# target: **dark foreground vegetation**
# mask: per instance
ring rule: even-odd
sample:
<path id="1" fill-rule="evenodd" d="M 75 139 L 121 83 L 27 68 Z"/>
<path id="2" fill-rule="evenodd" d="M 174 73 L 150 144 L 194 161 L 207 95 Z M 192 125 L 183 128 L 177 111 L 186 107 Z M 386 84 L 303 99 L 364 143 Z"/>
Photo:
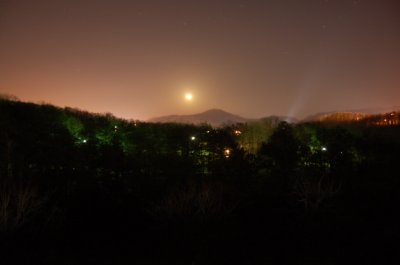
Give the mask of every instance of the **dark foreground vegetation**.
<path id="1" fill-rule="evenodd" d="M 363 121 L 289 124 L 273 119 L 215 129 L 210 127 L 173 124 L 151 124 L 117 119 L 110 115 L 98 115 L 70 109 L 0 99 L 0 264 L 241 264 L 398 264 L 400 211 L 400 126 L 386 123 L 379 125 L 376 121 L 398 117 L 397 113 L 372 117 Z"/>

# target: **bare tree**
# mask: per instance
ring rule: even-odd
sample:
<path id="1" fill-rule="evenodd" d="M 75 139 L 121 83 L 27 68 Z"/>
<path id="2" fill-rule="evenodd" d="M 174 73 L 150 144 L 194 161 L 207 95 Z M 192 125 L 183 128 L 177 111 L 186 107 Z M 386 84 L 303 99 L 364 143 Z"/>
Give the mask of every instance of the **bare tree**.
<path id="1" fill-rule="evenodd" d="M 39 211 L 43 204 L 44 200 L 39 196 L 36 188 L 28 183 L 24 184 L 19 184 L 15 183 L 10 184 L 10 182 L 3 179 L 2 183 L 0 185 L 0 232 L 8 232 L 19 228 L 25 224 L 32 216 Z"/>
<path id="2" fill-rule="evenodd" d="M 340 184 L 333 178 L 324 174 L 319 176 L 315 176 L 299 177 L 295 185 L 295 194 L 298 198 L 299 202 L 303 203 L 306 212 L 310 213 L 314 213 L 320 209 L 323 204 L 333 197 L 340 189 Z"/>
<path id="3" fill-rule="evenodd" d="M 17 96 L 9 94 L 1 93 L 0 94 L 0 100 L 16 101 L 20 101 L 20 100 Z"/>
<path id="4" fill-rule="evenodd" d="M 191 183 L 177 192 L 171 193 L 159 203 L 151 208 L 151 213 L 158 218 L 173 220 L 187 219 L 205 222 L 223 218 L 230 215 L 236 207 L 237 204 L 227 201 L 226 196 L 226 191 L 219 185 L 204 182 L 196 184 Z"/>

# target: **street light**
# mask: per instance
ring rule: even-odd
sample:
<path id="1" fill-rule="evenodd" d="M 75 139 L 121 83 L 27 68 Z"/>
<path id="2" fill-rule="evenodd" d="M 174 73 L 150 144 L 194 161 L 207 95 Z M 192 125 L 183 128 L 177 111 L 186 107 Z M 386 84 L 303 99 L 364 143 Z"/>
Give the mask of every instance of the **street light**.
<path id="1" fill-rule="evenodd" d="M 226 158 L 230 158 L 229 157 L 231 153 L 231 150 L 228 148 L 227 147 L 224 151 L 224 155 Z"/>

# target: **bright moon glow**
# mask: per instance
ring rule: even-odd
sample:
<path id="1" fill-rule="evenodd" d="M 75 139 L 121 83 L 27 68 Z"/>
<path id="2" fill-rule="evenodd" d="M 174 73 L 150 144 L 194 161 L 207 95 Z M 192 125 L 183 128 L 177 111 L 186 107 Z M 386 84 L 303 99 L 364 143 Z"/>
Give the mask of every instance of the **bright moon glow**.
<path id="1" fill-rule="evenodd" d="M 185 96 L 185 100 L 187 101 L 191 101 L 193 99 L 193 95 L 190 93 L 186 93 Z"/>

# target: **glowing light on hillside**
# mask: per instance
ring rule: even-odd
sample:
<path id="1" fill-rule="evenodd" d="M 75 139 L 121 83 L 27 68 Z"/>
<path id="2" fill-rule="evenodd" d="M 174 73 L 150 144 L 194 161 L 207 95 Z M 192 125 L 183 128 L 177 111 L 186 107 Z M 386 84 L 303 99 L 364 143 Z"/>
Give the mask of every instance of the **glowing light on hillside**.
<path id="1" fill-rule="evenodd" d="M 228 148 L 227 147 L 224 151 L 224 156 L 227 158 L 229 158 L 231 154 L 231 150 Z"/>

